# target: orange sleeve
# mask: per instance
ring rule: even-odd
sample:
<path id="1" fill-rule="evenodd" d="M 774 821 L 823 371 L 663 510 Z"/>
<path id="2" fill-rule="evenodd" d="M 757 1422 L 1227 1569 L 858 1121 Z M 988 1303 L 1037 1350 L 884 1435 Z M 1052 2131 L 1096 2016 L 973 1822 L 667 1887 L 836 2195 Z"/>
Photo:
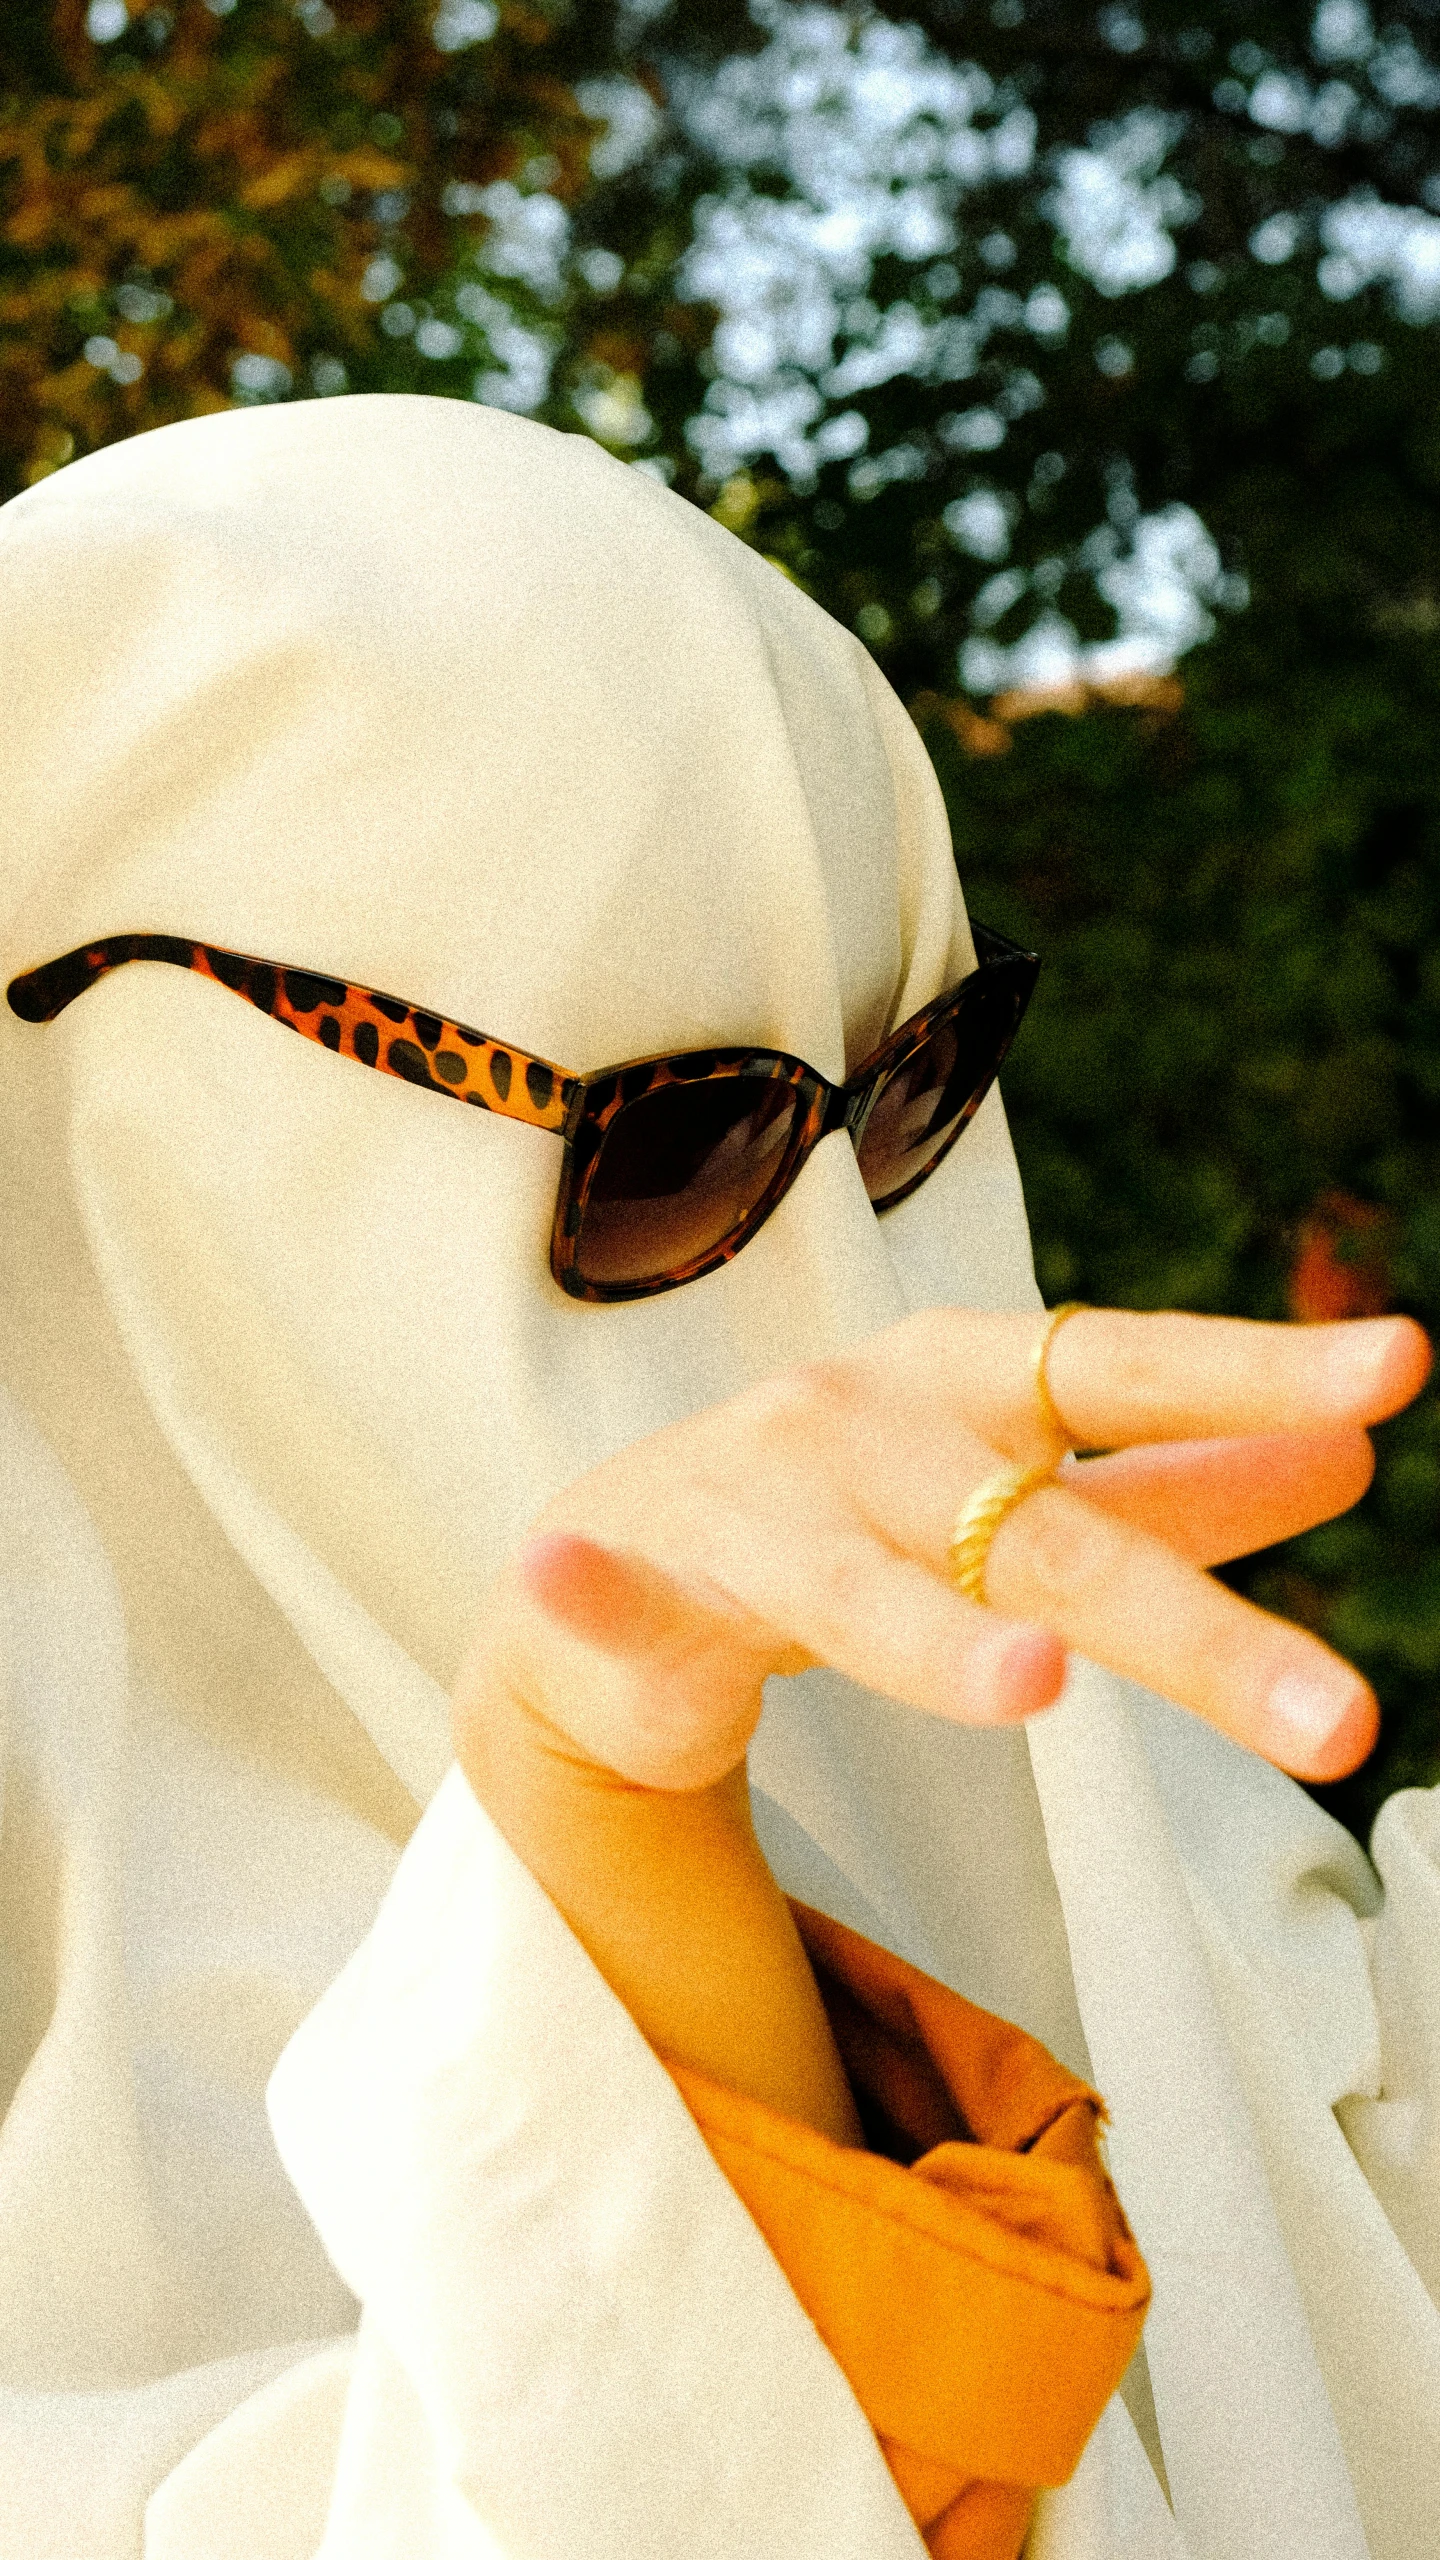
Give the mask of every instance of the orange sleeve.
<path id="1" fill-rule="evenodd" d="M 1017 2560 L 1039 2487 L 1068 2479 L 1138 2340 L 1149 2298 L 1148 2276 L 1098 2152 L 1104 2102 L 1032 2039 L 837 1923 L 791 1903 L 872 2148 L 855 2151 L 673 2062 L 668 2066 L 713 2155 L 748 2209 L 859 2400 L 934 2560 Z"/>

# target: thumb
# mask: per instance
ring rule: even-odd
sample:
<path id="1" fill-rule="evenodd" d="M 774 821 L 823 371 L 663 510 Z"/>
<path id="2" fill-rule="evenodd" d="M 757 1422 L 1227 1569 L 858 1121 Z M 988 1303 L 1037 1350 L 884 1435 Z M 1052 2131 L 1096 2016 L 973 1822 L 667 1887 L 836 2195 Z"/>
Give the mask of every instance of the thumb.
<path id="1" fill-rule="evenodd" d="M 773 1671 L 804 1668 L 808 1659 L 710 1583 L 679 1582 L 633 1551 L 614 1550 L 569 1532 L 555 1530 L 528 1539 L 513 1567 L 513 1600 L 500 1656 L 508 1687 L 595 1766 L 639 1786 L 686 1791 L 714 1784 L 739 1764 L 758 1720 L 764 1679 Z"/>

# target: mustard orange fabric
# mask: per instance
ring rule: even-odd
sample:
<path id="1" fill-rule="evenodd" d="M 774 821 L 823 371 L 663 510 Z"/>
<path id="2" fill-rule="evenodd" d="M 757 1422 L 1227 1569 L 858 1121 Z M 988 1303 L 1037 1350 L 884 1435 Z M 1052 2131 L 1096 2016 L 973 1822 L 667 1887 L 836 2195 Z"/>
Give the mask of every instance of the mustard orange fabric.
<path id="1" fill-rule="evenodd" d="M 1039 2487 L 1067 2479 L 1137 2343 L 1149 2298 L 1148 2276 L 1098 2152 L 1104 2102 L 1031 2038 L 830 1919 L 791 1903 L 872 2148 L 849 2150 L 684 2066 L 668 2065 L 715 2158 L 744 2202 L 855 2392 L 934 2560 L 1017 2560 Z"/>

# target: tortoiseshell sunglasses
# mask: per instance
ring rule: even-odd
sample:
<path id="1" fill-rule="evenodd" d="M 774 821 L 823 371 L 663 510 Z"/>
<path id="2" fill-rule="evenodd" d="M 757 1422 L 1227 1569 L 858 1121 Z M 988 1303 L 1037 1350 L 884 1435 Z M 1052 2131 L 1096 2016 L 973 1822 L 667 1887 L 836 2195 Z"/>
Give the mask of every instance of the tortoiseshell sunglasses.
<path id="1" fill-rule="evenodd" d="M 942 1161 L 982 1103 L 1014 1039 L 1038 974 L 1038 957 L 975 924 L 979 968 L 903 1024 L 839 1087 L 793 1055 L 731 1046 L 649 1057 L 578 1076 L 399 998 L 315 973 L 164 935 L 128 934 L 100 940 L 19 976 L 8 987 L 9 1006 L 25 1022 L 49 1022 L 99 978 L 132 961 L 161 961 L 210 977 L 313 1041 L 406 1081 L 563 1136 L 564 1153 L 551 1238 L 551 1272 L 566 1293 L 588 1301 L 614 1301 L 653 1295 L 701 1276 L 738 1253 L 776 1208 L 822 1136 L 847 1130 L 871 1201 L 878 1213 L 906 1198 Z"/>

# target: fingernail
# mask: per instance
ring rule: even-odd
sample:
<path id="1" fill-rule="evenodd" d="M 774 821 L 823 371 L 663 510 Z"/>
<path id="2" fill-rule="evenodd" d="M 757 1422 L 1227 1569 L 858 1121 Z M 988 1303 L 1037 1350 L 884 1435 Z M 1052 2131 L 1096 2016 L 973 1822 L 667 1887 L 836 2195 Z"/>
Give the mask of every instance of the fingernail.
<path id="1" fill-rule="evenodd" d="M 1293 1672 L 1283 1675 L 1272 1688 L 1267 1702 L 1270 1718 L 1289 1733 L 1304 1751 L 1316 1751 L 1328 1741 L 1362 1695 L 1361 1685 L 1352 1681 L 1340 1688 L 1306 1674 Z"/>
<path id="2" fill-rule="evenodd" d="M 1062 1643 L 1048 1630 L 1024 1624 L 1004 1627 L 996 1643 L 990 1666 L 998 1722 L 1020 1722 L 1053 1704 L 1063 1688 L 1068 1660 Z"/>

